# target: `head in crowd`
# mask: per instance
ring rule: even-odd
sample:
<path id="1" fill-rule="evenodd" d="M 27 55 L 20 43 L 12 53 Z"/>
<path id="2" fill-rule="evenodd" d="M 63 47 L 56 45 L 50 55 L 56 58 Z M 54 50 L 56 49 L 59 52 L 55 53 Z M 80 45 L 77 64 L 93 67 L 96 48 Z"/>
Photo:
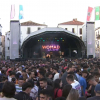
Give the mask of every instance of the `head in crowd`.
<path id="1" fill-rule="evenodd" d="M 35 78 L 35 72 L 33 71 L 29 72 L 28 74 L 30 78 L 31 79 Z"/>
<path id="2" fill-rule="evenodd" d="M 68 66 L 68 72 L 74 72 L 75 71 L 75 67 L 74 64 L 70 63 Z"/>
<path id="3" fill-rule="evenodd" d="M 68 84 L 70 84 L 74 82 L 74 78 L 73 75 L 68 75 L 66 79 Z"/>
<path id="4" fill-rule="evenodd" d="M 53 73 L 55 73 L 55 75 L 58 71 L 58 70 L 55 66 L 53 69 Z"/>
<path id="5" fill-rule="evenodd" d="M 45 71 L 40 70 L 38 74 L 38 76 L 40 79 L 44 77 L 45 77 Z"/>
<path id="6" fill-rule="evenodd" d="M 40 91 L 40 97 L 39 95 L 40 99 L 41 100 L 52 100 L 52 95 L 48 89 L 45 89 Z"/>
<path id="7" fill-rule="evenodd" d="M 88 72 L 85 70 L 83 70 L 82 73 L 82 77 L 86 78 L 88 76 Z"/>
<path id="8" fill-rule="evenodd" d="M 51 72 L 47 72 L 49 73 L 46 73 L 46 77 L 50 79 L 54 78 L 53 77 L 52 73 Z"/>
<path id="9" fill-rule="evenodd" d="M 98 84 L 95 86 L 95 90 L 94 90 L 96 94 L 96 96 L 100 96 L 100 84 Z"/>
<path id="10" fill-rule="evenodd" d="M 78 100 L 79 96 L 78 91 L 74 89 L 71 89 L 71 90 L 66 100 Z"/>
<path id="11" fill-rule="evenodd" d="M 22 87 L 22 91 L 28 94 L 31 92 L 32 87 L 31 83 L 27 82 L 26 82 L 24 83 L 23 83 Z"/>
<path id="12" fill-rule="evenodd" d="M 95 81 L 95 77 L 93 75 L 89 75 L 91 76 L 88 76 L 87 80 L 90 85 L 96 85 L 98 83 Z"/>
<path id="13" fill-rule="evenodd" d="M 2 90 L 3 95 L 8 98 L 13 98 L 15 94 L 16 89 L 14 83 L 10 82 L 8 82 L 8 81 L 4 83 Z"/>
<path id="14" fill-rule="evenodd" d="M 59 88 L 63 87 L 62 86 L 62 80 L 60 79 L 56 79 L 54 82 L 54 89 Z"/>
<path id="15" fill-rule="evenodd" d="M 62 92 L 62 97 L 68 98 L 66 97 L 68 96 L 70 91 L 72 88 L 72 86 L 68 84 L 64 86 Z"/>
<path id="16" fill-rule="evenodd" d="M 99 72 L 93 72 L 93 76 L 94 76 L 96 82 L 99 82 L 99 78 L 100 76 Z"/>
<path id="17" fill-rule="evenodd" d="M 40 82 L 40 87 L 43 88 L 47 87 L 47 79 L 46 78 L 42 78 L 41 80 L 40 78 L 39 84 Z"/>
<path id="18" fill-rule="evenodd" d="M 34 86 L 34 81 L 30 79 L 30 80 L 27 81 L 32 85 L 32 89 Z"/>
<path id="19" fill-rule="evenodd" d="M 22 86 L 24 82 L 23 78 L 19 78 L 18 81 L 19 87 L 23 87 Z"/>

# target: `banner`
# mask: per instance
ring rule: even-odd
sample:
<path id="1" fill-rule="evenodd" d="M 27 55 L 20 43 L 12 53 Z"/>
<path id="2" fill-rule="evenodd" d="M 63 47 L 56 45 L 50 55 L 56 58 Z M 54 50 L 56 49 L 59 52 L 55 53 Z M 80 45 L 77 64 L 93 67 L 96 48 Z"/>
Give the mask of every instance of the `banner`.
<path id="1" fill-rule="evenodd" d="M 19 19 L 23 19 L 23 6 L 21 5 L 19 5 Z"/>
<path id="2" fill-rule="evenodd" d="M 95 20 L 100 20 L 100 7 L 98 6 L 99 7 L 95 7 Z"/>
<path id="3" fill-rule="evenodd" d="M 93 9 L 92 7 L 88 7 L 87 19 L 87 21 L 90 21 L 91 16 Z"/>
<path id="4" fill-rule="evenodd" d="M 11 10 L 10 19 L 14 19 L 15 15 L 15 5 L 11 5 Z"/>

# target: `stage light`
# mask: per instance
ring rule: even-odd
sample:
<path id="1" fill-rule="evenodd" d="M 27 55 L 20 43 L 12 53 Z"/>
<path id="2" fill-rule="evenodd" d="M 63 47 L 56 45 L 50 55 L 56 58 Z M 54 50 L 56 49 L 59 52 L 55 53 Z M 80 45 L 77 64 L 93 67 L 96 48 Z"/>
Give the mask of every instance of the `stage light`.
<path id="1" fill-rule="evenodd" d="M 40 39 L 42 39 L 41 37 Z"/>
<path id="2" fill-rule="evenodd" d="M 64 41 L 63 39 L 62 41 Z"/>
<path id="3" fill-rule="evenodd" d="M 61 39 L 62 39 L 62 38 L 61 37 Z"/>
<path id="4" fill-rule="evenodd" d="M 55 39 L 57 39 L 56 37 Z"/>
<path id="5" fill-rule="evenodd" d="M 39 40 L 38 39 L 38 41 L 39 41 Z"/>
<path id="6" fill-rule="evenodd" d="M 43 42 L 45 41 L 44 39 Z"/>
<path id="7" fill-rule="evenodd" d="M 58 39 L 57 41 L 59 41 Z"/>

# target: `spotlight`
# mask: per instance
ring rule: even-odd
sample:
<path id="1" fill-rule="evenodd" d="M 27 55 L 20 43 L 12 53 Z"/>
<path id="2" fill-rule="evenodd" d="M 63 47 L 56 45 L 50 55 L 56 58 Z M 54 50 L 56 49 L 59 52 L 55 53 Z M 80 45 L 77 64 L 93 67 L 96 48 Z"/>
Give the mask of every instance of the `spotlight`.
<path id="1" fill-rule="evenodd" d="M 61 39 L 62 39 L 62 38 L 61 37 Z"/>
<path id="2" fill-rule="evenodd" d="M 40 39 L 42 39 L 41 37 Z"/>
<path id="3" fill-rule="evenodd" d="M 38 39 L 38 41 L 39 41 L 39 40 Z"/>
<path id="4" fill-rule="evenodd" d="M 64 41 L 63 39 L 62 41 Z"/>
<path id="5" fill-rule="evenodd" d="M 45 41 L 44 39 L 43 42 Z"/>
<path id="6" fill-rule="evenodd" d="M 59 41 L 58 39 L 57 41 Z"/>

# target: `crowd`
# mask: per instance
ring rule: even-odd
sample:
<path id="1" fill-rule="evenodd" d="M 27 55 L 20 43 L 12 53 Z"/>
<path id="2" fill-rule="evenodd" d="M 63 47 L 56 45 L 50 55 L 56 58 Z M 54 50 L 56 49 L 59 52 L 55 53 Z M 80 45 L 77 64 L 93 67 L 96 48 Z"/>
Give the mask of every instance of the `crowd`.
<path id="1" fill-rule="evenodd" d="M 48 60 L 37 60 L 17 61 L 0 61 L 0 100 L 100 100 L 100 83 L 99 85 L 100 79 L 100 60 L 98 59 L 50 59 Z"/>

